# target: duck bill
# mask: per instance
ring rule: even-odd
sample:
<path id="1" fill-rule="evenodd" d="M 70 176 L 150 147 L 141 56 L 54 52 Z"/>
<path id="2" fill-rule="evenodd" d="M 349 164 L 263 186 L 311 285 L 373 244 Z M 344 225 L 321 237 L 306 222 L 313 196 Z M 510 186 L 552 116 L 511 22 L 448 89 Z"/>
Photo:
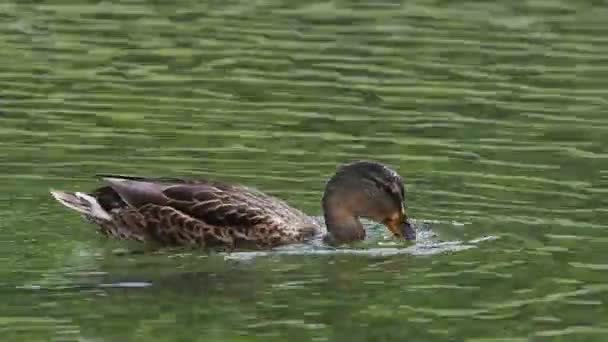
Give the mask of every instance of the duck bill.
<path id="1" fill-rule="evenodd" d="M 413 226 L 409 221 L 405 212 L 406 211 L 401 211 L 400 213 L 385 223 L 387 227 L 396 237 L 403 238 L 409 241 L 413 241 L 416 240 L 416 232 Z"/>
<path id="2" fill-rule="evenodd" d="M 415 241 L 416 239 L 416 232 L 414 228 L 409 221 L 410 220 L 405 219 L 405 221 L 400 225 L 400 229 L 402 233 L 406 240 L 411 241 Z"/>

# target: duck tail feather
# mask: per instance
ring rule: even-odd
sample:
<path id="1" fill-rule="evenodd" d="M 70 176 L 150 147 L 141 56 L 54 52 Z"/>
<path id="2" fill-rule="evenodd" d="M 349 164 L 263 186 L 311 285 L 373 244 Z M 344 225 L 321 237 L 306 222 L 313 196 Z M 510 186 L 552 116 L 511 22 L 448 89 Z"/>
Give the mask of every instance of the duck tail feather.
<path id="1" fill-rule="evenodd" d="M 80 192 L 73 192 L 73 193 L 55 190 L 51 190 L 50 193 L 56 200 L 65 206 L 76 211 L 88 216 L 91 216 L 99 219 L 111 221 L 113 219 L 108 212 L 101 207 L 96 198 L 90 195 Z"/>

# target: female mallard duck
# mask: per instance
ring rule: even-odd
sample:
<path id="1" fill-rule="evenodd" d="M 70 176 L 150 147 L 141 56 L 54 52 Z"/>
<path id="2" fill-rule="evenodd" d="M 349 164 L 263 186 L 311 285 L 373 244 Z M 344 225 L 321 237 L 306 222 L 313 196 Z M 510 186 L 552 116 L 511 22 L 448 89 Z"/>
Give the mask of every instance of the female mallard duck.
<path id="1" fill-rule="evenodd" d="M 230 249 L 251 247 L 266 248 L 305 241 L 325 231 L 311 218 L 280 200 L 253 189 L 241 186 L 203 180 L 182 180 L 176 179 L 115 176 L 102 176 L 107 185 L 99 188 L 91 193 L 51 191 L 54 198 L 64 205 L 83 214 L 91 222 L 97 224 L 101 233 L 109 237 L 141 241 L 154 241 L 163 245 L 196 245 L 204 247 L 224 246 Z M 402 178 L 394 171 L 379 163 L 363 161 L 342 165 L 327 183 L 322 200 L 327 231 L 323 239 L 328 243 L 339 244 L 365 239 L 365 231 L 358 217 L 365 217 L 383 224 L 396 236 L 411 240 L 415 240 L 415 231 L 408 221 L 405 211 L 405 194 Z"/>

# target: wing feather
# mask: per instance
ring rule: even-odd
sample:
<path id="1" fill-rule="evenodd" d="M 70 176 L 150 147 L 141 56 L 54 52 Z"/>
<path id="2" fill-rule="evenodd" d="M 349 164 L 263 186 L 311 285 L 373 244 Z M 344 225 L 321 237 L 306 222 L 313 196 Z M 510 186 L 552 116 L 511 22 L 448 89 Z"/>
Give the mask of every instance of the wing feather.
<path id="1" fill-rule="evenodd" d="M 310 220 L 302 213 L 282 201 L 250 188 L 200 180 L 173 182 L 164 180 L 133 177 L 113 176 L 105 179 L 108 184 L 128 206 L 138 211 L 145 220 L 149 236 L 165 244 L 234 245 L 236 240 L 254 241 L 259 244 L 277 244 L 287 235 L 296 240 L 300 234 L 295 227 L 310 224 Z M 116 196 L 106 196 L 116 202 Z"/>

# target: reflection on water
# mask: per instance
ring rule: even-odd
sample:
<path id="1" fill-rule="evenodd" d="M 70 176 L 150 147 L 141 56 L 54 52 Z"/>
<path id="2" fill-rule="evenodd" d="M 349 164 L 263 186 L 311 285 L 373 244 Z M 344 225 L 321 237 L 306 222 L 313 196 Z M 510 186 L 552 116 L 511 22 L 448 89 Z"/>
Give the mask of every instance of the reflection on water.
<path id="1" fill-rule="evenodd" d="M 130 0 L 75 2 L 6 1 L 0 5 L 0 106 L 0 329 L 6 341 L 162 341 L 327 340 L 501 341 L 556 340 L 604 341 L 608 336 L 606 314 L 608 225 L 608 120 L 606 116 L 608 33 L 605 23 L 608 8 L 599 1 L 454 2 L 412 1 L 192 1 L 159 2 Z M 250 185 L 280 197 L 313 216 L 320 215 L 320 198 L 325 182 L 338 164 L 355 159 L 375 159 L 394 167 L 407 181 L 409 213 L 422 225 L 417 244 L 400 243 L 388 237 L 385 230 L 370 225 L 368 242 L 334 249 L 316 243 L 284 247 L 273 251 L 225 254 L 188 250 L 153 250 L 100 238 L 92 227 L 56 204 L 48 195 L 48 188 L 89 189 L 95 185 L 90 176 L 98 172 L 167 176 L 203 176 Z"/>

